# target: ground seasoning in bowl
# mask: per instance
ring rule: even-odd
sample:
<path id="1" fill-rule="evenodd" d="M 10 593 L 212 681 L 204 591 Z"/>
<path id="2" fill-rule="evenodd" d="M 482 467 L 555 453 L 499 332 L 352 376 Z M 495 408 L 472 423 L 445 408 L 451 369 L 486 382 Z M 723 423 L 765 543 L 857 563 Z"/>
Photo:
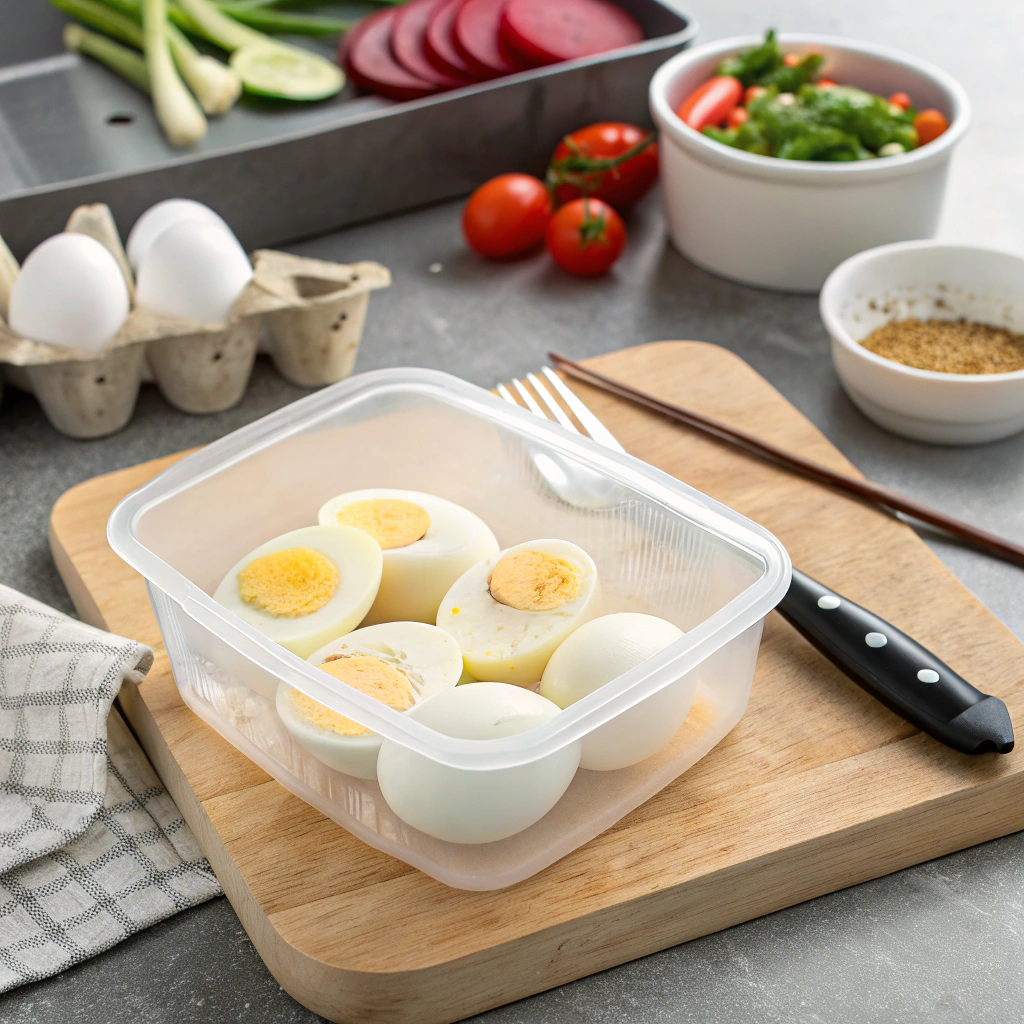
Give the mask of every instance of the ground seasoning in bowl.
<path id="1" fill-rule="evenodd" d="M 861 343 L 863 347 L 880 356 L 918 369 L 955 374 L 998 374 L 1024 370 L 1024 334 L 1013 333 L 1003 328 L 964 320 L 949 320 L 910 318 L 887 323 L 871 332 Z"/>

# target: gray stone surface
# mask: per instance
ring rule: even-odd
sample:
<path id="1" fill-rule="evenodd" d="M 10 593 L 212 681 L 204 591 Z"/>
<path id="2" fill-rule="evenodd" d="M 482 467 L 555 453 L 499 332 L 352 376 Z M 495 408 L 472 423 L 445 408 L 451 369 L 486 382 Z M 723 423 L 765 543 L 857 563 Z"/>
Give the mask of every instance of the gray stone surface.
<path id="1" fill-rule="evenodd" d="M 667 245 L 656 195 L 630 220 L 631 244 L 614 275 L 597 283 L 566 278 L 540 258 L 507 265 L 484 265 L 465 252 L 455 203 L 296 245 L 297 252 L 334 259 L 378 259 L 392 268 L 396 284 L 373 300 L 358 369 L 404 364 L 436 366 L 488 385 L 539 365 L 548 347 L 581 356 L 662 338 L 697 338 L 730 347 L 757 368 L 871 477 L 1016 539 L 1024 539 L 1024 436 L 971 450 L 933 448 L 894 438 L 863 419 L 837 386 L 814 299 L 767 293 L 717 280 L 693 267 Z M 1020 834 L 796 907 L 485 1014 L 487 1024 L 655 1022 L 1002 1022 L 1022 1019 L 1024 840 Z M 859 36 L 912 50 L 945 66 L 963 81 L 976 104 L 976 123 L 955 164 L 943 233 L 946 237 L 1024 249 L 1024 208 L 1018 191 L 1024 136 L 1019 127 L 1017 46 L 1024 35 L 1024 6 L 1017 0 L 975 0 L 967 10 L 950 0 L 919 4 L 874 0 L 828 4 L 804 0 L 736 0 L 726 7 L 694 7 L 704 26 L 702 40 L 777 26 Z M 26 987 L 0 999 L 0 1021 L 89 1024 L 109 1022 L 304 1022 L 317 1019 L 278 989 L 223 898 L 179 916 L 48 982 Z M 152 387 L 144 387 L 135 421 L 117 437 L 81 444 L 54 434 L 31 398 L 9 389 L 0 408 L 0 580 L 68 611 L 70 604 L 46 550 L 48 509 L 66 488 L 94 475 L 212 439 L 301 395 L 260 360 L 248 396 L 236 410 L 209 418 L 188 418 L 169 409 Z M 932 539 L 936 551 L 990 608 L 1024 639 L 1021 571 L 955 545 Z"/>

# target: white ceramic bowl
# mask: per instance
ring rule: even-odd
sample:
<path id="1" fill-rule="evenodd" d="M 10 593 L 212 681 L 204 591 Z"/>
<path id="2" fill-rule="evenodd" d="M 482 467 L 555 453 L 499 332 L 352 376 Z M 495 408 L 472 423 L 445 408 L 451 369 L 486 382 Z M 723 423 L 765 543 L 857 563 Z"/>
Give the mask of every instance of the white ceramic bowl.
<path id="1" fill-rule="evenodd" d="M 919 109 L 935 107 L 947 116 L 951 127 L 936 141 L 904 155 L 850 163 L 791 161 L 755 155 L 723 145 L 686 126 L 674 113 L 686 97 L 711 76 L 723 58 L 760 43 L 757 36 L 733 38 L 690 49 L 670 59 L 655 74 L 650 85 L 650 109 L 661 134 L 661 177 L 672 241 L 685 256 L 711 272 L 746 283 L 781 290 L 817 292 L 832 268 L 858 251 L 884 243 L 933 236 L 937 228 L 951 153 L 970 123 L 970 105 L 964 90 L 944 71 L 910 55 L 880 46 L 821 35 L 784 34 L 778 38 L 786 51 L 823 53 L 826 77 L 885 96 L 905 90 Z"/>
<path id="2" fill-rule="evenodd" d="M 832 356 L 838 376 L 853 402 L 871 419 L 892 432 L 918 440 L 941 444 L 974 444 L 1003 438 L 1024 429 L 1024 371 L 999 374 L 949 374 L 918 369 L 881 357 L 859 344 L 872 330 L 893 319 L 966 319 L 1024 332 L 1024 257 L 979 247 L 916 241 L 879 246 L 846 260 L 829 275 L 820 295 L 820 313 L 832 340 Z"/>

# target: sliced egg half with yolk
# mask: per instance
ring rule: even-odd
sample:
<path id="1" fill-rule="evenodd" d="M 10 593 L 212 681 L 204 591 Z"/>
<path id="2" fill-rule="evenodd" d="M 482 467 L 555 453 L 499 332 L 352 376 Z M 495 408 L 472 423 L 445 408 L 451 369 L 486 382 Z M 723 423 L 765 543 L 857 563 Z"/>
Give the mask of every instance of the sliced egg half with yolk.
<path id="1" fill-rule="evenodd" d="M 433 624 L 442 598 L 454 582 L 468 569 L 479 561 L 497 554 L 499 546 L 492 532 L 478 516 L 463 507 L 428 493 L 397 489 L 366 489 L 342 494 L 323 504 L 318 518 L 321 525 L 345 525 L 361 529 L 379 543 L 383 553 L 383 572 L 378 594 L 365 620 L 366 625 L 392 621 L 417 621 Z"/>
<path id="2" fill-rule="evenodd" d="M 246 555 L 231 568 L 215 591 L 214 599 L 287 649 L 303 658 L 359 625 L 376 596 L 383 568 L 380 547 L 362 531 L 349 527 L 312 526 L 296 530 L 273 539 Z"/>
<path id="3" fill-rule="evenodd" d="M 562 708 L 566 708 L 617 677 L 645 662 L 684 636 L 683 631 L 667 620 L 643 613 L 615 613 L 593 619 L 572 633 L 554 652 L 543 674 L 539 692 Z M 687 717 L 695 696 L 698 675 L 692 670 L 584 736 L 582 742 L 581 767 L 593 770 L 613 770 L 630 766 L 651 756 L 671 741 Z"/>
<path id="4" fill-rule="evenodd" d="M 455 639 L 437 627 L 419 622 L 391 622 L 358 629 L 326 645 L 306 660 L 334 678 L 403 713 L 438 692 L 456 687 L 463 672 L 463 658 Z M 381 736 L 283 682 L 278 687 L 276 706 L 279 717 L 295 740 L 325 765 L 355 777 L 374 780 Z"/>
<path id="5" fill-rule="evenodd" d="M 441 602 L 436 624 L 456 638 L 462 650 L 468 672 L 478 679 L 498 681 L 529 687 L 540 681 L 545 666 L 558 645 L 579 626 L 600 613 L 600 590 L 597 570 L 592 558 L 581 548 L 565 540 L 543 539 L 522 543 L 477 564 L 456 581 Z"/>
<path id="6" fill-rule="evenodd" d="M 385 802 L 401 820 L 436 839 L 471 844 L 494 842 L 520 832 L 538 821 L 554 806 L 571 783 L 579 763 L 580 745 L 578 740 L 534 761 L 506 768 L 486 770 L 461 769 L 443 765 L 390 740 L 383 741 L 377 764 L 378 780 Z M 558 714 L 559 706 L 529 690 L 497 682 L 476 682 L 439 693 L 408 712 L 411 717 L 440 733 L 457 738 L 485 741 L 516 735 L 543 724 Z"/>

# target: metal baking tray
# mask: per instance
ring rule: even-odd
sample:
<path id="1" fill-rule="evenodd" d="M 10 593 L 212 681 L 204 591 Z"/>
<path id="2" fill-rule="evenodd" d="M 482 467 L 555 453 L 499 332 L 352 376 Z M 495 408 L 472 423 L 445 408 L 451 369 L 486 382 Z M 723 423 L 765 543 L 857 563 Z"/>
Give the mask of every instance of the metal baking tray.
<path id="1" fill-rule="evenodd" d="M 74 206 L 100 201 L 110 205 L 123 235 L 146 207 L 169 196 L 193 197 L 219 211 L 247 248 L 273 246 L 466 193 L 488 177 L 511 169 L 541 173 L 557 138 L 597 119 L 650 124 L 646 90 L 654 70 L 696 36 L 697 22 L 658 0 L 617 0 L 642 24 L 646 39 L 639 44 L 589 58 L 541 68 L 420 100 L 399 103 L 374 96 L 359 96 L 350 85 L 334 100 L 301 108 L 246 99 L 224 118 L 211 121 L 207 136 L 187 154 L 169 148 L 160 134 L 147 99 L 102 67 L 60 50 L 62 16 L 39 0 L 3 0 L 8 31 L 0 46 L 0 118 L 0 232 L 19 259 L 46 236 L 61 230 Z"/>

